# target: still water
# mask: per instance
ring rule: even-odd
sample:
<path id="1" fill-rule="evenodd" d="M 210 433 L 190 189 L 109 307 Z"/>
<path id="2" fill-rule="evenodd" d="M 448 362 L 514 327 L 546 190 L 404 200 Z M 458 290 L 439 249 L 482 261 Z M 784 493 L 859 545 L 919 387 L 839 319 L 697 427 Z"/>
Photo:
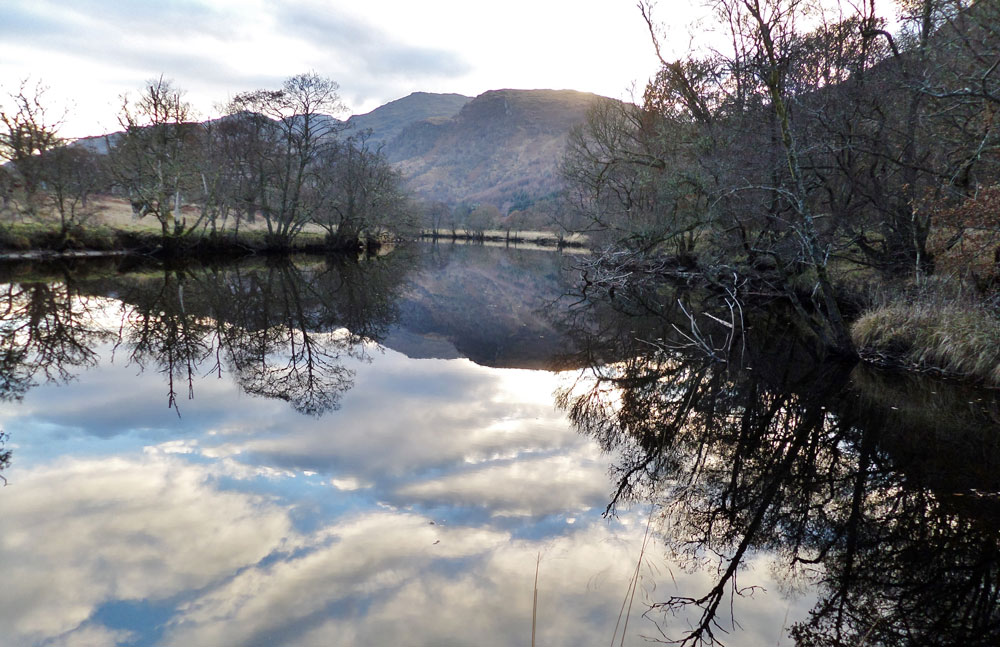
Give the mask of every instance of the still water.
<path id="1" fill-rule="evenodd" d="M 4 270 L 0 421 L 10 455 L 0 496 L 0 645 L 530 645 L 534 612 L 536 645 L 640 645 L 654 638 L 747 645 L 873 644 L 994 644 L 998 622 L 998 405 L 993 394 L 810 361 L 765 319 L 748 328 L 723 362 L 664 336 L 684 319 L 670 309 L 625 318 L 619 308 L 581 307 L 566 258 L 554 252 L 430 245 L 358 262 L 303 258 L 210 267 L 24 266 Z"/>

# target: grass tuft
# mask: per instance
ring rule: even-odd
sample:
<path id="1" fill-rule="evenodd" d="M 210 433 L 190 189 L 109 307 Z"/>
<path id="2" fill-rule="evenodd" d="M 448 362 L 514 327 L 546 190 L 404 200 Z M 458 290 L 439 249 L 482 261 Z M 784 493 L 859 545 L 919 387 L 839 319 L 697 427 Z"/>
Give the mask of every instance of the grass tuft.
<path id="1" fill-rule="evenodd" d="M 1000 319 L 986 306 L 964 299 L 951 299 L 939 294 L 923 294 L 911 300 L 896 300 L 864 313 L 852 326 L 852 337 L 862 357 L 884 364 L 897 364 L 916 369 L 984 382 L 992 386 L 1000 386 Z"/>

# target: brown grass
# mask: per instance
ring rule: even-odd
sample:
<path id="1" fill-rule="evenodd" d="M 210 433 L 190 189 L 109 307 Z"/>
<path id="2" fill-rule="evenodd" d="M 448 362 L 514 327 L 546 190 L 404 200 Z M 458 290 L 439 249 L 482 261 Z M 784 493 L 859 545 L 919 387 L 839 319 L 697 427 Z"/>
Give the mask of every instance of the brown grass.
<path id="1" fill-rule="evenodd" d="M 96 213 L 88 220 L 88 224 L 104 225 L 119 230 L 160 231 L 160 223 L 151 215 L 141 219 L 134 218 L 130 204 L 124 199 L 107 196 L 102 196 L 92 201 Z M 267 231 L 266 221 L 261 217 L 257 217 L 253 222 L 242 221 L 239 226 L 240 231 Z M 183 206 L 181 212 L 187 219 L 189 224 L 197 220 L 197 210 L 189 206 Z M 302 230 L 306 233 L 323 233 L 324 229 L 314 224 L 309 224 Z M 226 231 L 231 231 L 235 223 L 230 219 L 227 223 Z"/>
<path id="2" fill-rule="evenodd" d="M 862 356 L 870 360 L 980 381 L 993 386 L 1000 386 L 1000 319 L 988 308 L 967 298 L 950 298 L 945 294 L 924 292 L 912 299 L 898 299 L 875 308 L 861 316 L 852 326 L 852 337 Z"/>

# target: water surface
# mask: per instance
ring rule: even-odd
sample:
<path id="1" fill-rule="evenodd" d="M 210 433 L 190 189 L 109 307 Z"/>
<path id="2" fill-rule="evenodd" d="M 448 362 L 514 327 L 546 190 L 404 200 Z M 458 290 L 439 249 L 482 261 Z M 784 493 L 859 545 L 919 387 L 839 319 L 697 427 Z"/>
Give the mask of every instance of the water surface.
<path id="1" fill-rule="evenodd" d="M 7 270 L 3 315 L 0 422 L 12 453 L 0 499 L 0 560 L 7 584 L 0 592 L 3 645 L 530 645 L 536 570 L 538 565 L 537 645 L 645 644 L 648 639 L 722 640 L 741 645 L 856 644 L 859 635 L 878 636 L 879 644 L 918 644 L 934 629 L 943 644 L 985 642 L 997 626 L 995 490 L 997 403 L 976 392 L 805 360 L 763 321 L 726 363 L 665 340 L 676 312 L 623 318 L 619 309 L 583 306 L 570 296 L 575 280 L 558 253 L 459 246 L 425 246 L 359 262 L 331 259 L 258 260 L 214 267 L 25 266 Z M 928 605 L 934 586 L 948 601 Z"/>

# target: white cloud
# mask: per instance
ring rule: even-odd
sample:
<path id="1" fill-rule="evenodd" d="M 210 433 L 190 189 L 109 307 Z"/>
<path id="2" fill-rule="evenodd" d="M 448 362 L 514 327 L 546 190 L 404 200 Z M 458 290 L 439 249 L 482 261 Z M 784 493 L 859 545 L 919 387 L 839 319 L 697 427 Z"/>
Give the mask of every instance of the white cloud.
<path id="1" fill-rule="evenodd" d="M 0 26 L 0 83 L 8 89 L 27 73 L 52 85 L 53 99 L 76 104 L 65 126 L 66 135 L 78 136 L 116 128 L 117 97 L 162 74 L 189 91 L 187 97 L 204 117 L 214 114 L 214 105 L 239 91 L 278 85 L 283 78 L 312 69 L 338 80 L 351 111 L 360 114 L 413 91 L 456 92 L 472 95 L 499 88 L 566 88 L 622 96 L 634 80 L 642 85 L 655 68 L 644 25 L 633 3 L 584 0 L 574 3 L 521 0 L 492 4 L 439 0 L 417 3 L 399 0 L 375 3 L 321 2 L 309 0 L 251 1 L 199 0 L 147 3 L 94 0 L 72 3 L 59 0 L 12 0 L 4 6 L 4 25 Z"/>

